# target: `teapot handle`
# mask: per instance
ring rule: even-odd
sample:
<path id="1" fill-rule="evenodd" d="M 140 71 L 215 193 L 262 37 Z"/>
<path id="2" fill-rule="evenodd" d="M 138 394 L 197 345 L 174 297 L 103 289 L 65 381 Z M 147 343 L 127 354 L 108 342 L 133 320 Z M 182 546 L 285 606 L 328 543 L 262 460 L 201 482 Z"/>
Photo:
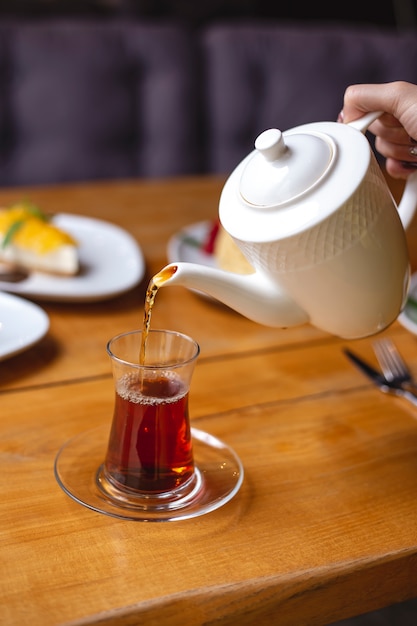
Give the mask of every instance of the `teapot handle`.
<path id="1" fill-rule="evenodd" d="M 405 186 L 398 208 L 398 212 L 404 229 L 406 230 L 412 222 L 417 206 L 417 172 L 414 172 L 408 176 Z"/>
<path id="2" fill-rule="evenodd" d="M 346 125 L 356 129 L 363 133 L 365 133 L 370 124 L 376 120 L 383 113 L 381 111 L 377 112 L 371 112 L 358 119 L 351 121 Z"/>
<path id="3" fill-rule="evenodd" d="M 413 172 L 410 176 L 408 176 L 401 200 L 398 206 L 398 212 L 404 229 L 406 230 L 410 224 L 414 216 L 417 206 L 417 172 Z M 378 118 L 383 112 L 371 112 L 358 119 L 348 123 L 347 125 L 352 127 L 363 133 L 365 133 L 370 124 Z"/>

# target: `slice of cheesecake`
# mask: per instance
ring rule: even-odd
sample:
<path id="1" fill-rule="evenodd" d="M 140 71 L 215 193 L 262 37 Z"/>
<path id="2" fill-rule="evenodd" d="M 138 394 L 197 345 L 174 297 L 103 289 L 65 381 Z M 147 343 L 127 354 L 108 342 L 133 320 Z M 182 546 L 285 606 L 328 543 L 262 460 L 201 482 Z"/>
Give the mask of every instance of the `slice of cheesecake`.
<path id="1" fill-rule="evenodd" d="M 62 275 L 75 275 L 79 270 L 79 260 L 77 243 L 72 236 L 55 226 L 44 213 L 35 206 L 28 203 L 19 203 L 8 208 L 0 209 L 0 261 L 22 267 L 29 270 L 35 270 Z"/>
<path id="2" fill-rule="evenodd" d="M 230 235 L 220 226 L 214 242 L 214 253 L 218 266 L 223 270 L 239 274 L 251 274 L 255 271 Z"/>

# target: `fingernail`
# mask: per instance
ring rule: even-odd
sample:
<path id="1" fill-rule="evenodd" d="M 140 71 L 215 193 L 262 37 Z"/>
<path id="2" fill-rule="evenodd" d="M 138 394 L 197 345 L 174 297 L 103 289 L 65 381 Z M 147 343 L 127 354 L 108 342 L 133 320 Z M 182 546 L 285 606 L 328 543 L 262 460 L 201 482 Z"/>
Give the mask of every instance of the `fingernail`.
<path id="1" fill-rule="evenodd" d="M 338 115 L 337 120 L 337 122 L 342 123 L 343 123 L 344 119 L 344 114 L 343 110 L 341 110 Z"/>

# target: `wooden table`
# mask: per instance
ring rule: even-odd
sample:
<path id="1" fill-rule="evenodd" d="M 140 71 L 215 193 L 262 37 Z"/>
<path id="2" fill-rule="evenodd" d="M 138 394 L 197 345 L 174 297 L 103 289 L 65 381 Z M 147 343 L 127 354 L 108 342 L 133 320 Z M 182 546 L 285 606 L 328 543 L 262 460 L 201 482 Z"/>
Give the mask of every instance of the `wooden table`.
<path id="1" fill-rule="evenodd" d="M 59 448 L 71 437 L 99 425 L 110 425 L 113 407 L 113 387 L 106 343 L 112 335 L 141 326 L 144 294 L 149 278 L 165 265 L 167 239 L 182 226 L 216 216 L 223 179 L 193 178 L 160 182 L 115 182 L 0 191 L 0 205 L 27 197 L 47 210 L 99 217 L 128 229 L 142 246 L 148 267 L 142 285 L 113 300 L 89 304 L 41 303 L 51 318 L 50 332 L 38 345 L 0 364 L 1 518 L 1 623 L 8 626 L 69 624 L 156 625 L 246 624 L 321 625 L 417 596 L 417 409 L 404 401 L 381 394 L 348 362 L 341 350 L 346 345 L 372 360 L 372 338 L 346 342 L 307 325 L 285 330 L 262 327 L 217 304 L 177 286 L 159 291 L 152 325 L 187 332 L 200 342 L 201 352 L 191 390 L 192 425 L 220 438 L 239 454 L 245 469 L 244 483 L 238 495 L 221 509 L 195 519 L 165 523 L 130 522 L 98 514 L 74 502 L 58 487 L 52 466 Z M 417 339 L 395 322 L 383 335 L 391 336 L 417 375 Z M 417 256 L 417 228 L 412 224 L 409 234 L 415 268 Z"/>

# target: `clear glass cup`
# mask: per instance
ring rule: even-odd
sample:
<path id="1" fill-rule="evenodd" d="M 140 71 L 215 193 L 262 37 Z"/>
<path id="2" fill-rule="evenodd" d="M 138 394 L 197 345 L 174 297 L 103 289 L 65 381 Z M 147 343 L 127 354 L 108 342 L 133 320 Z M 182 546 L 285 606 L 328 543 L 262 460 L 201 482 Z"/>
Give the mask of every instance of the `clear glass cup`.
<path id="1" fill-rule="evenodd" d="M 195 471 L 188 404 L 190 383 L 200 349 L 193 339 L 180 333 L 166 330 L 151 330 L 146 340 L 146 350 L 144 364 L 139 364 L 142 336 L 141 330 L 120 334 L 109 341 L 106 349 L 111 359 L 115 393 L 114 413 L 106 456 L 97 478 L 99 486 L 110 498 L 120 500 L 125 504 L 138 505 L 138 497 L 143 497 L 145 507 L 174 504 L 190 495 L 198 485 L 198 477 Z"/>

